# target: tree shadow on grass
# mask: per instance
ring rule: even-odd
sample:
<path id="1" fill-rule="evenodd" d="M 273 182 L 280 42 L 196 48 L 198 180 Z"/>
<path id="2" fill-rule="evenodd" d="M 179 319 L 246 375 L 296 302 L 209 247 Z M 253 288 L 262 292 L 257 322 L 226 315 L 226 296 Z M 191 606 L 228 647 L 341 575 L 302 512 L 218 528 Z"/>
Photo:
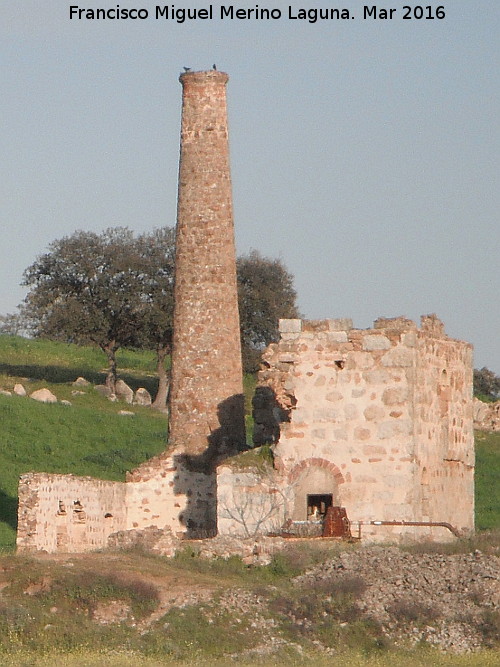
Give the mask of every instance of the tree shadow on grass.
<path id="1" fill-rule="evenodd" d="M 4 374 L 12 377 L 27 378 L 31 380 L 44 381 L 53 384 L 66 384 L 74 382 L 79 376 L 83 377 L 95 385 L 105 383 L 106 376 L 105 372 L 94 371 L 87 368 L 72 368 L 50 365 L 20 365 L 0 363 L 0 374 Z M 144 387 L 150 392 L 152 396 L 156 395 L 158 384 L 158 377 L 152 377 L 142 376 L 119 372 L 118 377 L 125 381 L 132 389 L 136 390 L 140 387 Z"/>
<path id="2" fill-rule="evenodd" d="M 17 528 L 18 499 L 7 494 L 4 490 L 0 489 L 0 521 L 3 521 L 16 531 Z"/>
<path id="3" fill-rule="evenodd" d="M 48 382 L 57 384 L 64 383 L 68 383 L 74 381 L 77 377 L 82 376 L 91 382 L 97 384 L 104 382 L 105 377 L 105 373 L 89 371 L 89 369 L 70 368 L 51 365 L 31 365 L 29 364 L 21 365 L 0 363 L 0 373 L 15 377 L 24 377 L 33 380 L 44 380 Z"/>

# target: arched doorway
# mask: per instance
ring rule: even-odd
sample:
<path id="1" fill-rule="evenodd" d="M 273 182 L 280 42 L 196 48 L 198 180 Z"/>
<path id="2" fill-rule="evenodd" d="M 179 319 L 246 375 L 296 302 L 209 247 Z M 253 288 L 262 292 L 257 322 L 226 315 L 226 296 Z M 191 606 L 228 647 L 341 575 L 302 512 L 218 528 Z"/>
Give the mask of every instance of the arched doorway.
<path id="1" fill-rule="evenodd" d="M 308 459 L 295 466 L 288 477 L 294 493 L 294 499 L 291 517 L 292 521 L 307 521 L 308 519 L 324 517 L 329 507 L 340 505 L 339 490 L 339 484 L 343 483 L 344 479 L 337 466 L 323 459 Z"/>

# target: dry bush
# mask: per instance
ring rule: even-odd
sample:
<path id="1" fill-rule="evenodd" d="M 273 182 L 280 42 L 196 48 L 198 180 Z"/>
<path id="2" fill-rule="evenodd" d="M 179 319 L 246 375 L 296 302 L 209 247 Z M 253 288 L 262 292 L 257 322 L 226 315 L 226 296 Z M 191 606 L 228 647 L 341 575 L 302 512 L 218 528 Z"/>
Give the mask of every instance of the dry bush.
<path id="1" fill-rule="evenodd" d="M 329 577 L 313 581 L 310 586 L 311 589 L 334 597 L 348 597 L 353 600 L 359 598 L 365 591 L 367 587 L 366 581 L 362 577 L 346 575 Z"/>
<path id="2" fill-rule="evenodd" d="M 436 607 L 426 604 L 414 599 L 408 598 L 402 598 L 395 601 L 386 607 L 387 612 L 397 621 L 417 623 L 421 624 L 429 623 L 438 619 L 440 615 Z"/>
<path id="3" fill-rule="evenodd" d="M 478 625 L 478 628 L 483 636 L 485 645 L 490 648 L 496 648 L 500 646 L 500 611 L 496 610 L 486 610 L 482 615 L 481 619 Z"/>

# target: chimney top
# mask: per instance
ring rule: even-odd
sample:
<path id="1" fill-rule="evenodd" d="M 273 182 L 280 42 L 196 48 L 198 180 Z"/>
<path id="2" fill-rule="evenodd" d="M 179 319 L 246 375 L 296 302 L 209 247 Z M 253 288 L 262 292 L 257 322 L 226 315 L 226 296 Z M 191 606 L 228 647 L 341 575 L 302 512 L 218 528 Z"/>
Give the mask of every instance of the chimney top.
<path id="1" fill-rule="evenodd" d="M 227 73 L 213 69 L 211 70 L 191 71 L 191 70 L 181 73 L 178 80 L 183 84 L 186 82 L 193 83 L 202 83 L 206 84 L 209 81 L 225 83 L 228 81 L 229 77 Z"/>

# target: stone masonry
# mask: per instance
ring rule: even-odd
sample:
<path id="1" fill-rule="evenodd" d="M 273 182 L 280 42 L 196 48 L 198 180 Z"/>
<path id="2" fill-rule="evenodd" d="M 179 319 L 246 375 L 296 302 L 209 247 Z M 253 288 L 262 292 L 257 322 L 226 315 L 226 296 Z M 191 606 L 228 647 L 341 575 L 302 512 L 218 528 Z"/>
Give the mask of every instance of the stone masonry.
<path id="1" fill-rule="evenodd" d="M 183 100 L 176 243 L 174 332 L 170 397 L 170 445 L 189 455 L 210 455 L 216 458 L 239 451 L 245 444 L 244 409 L 234 236 L 226 103 L 227 74 L 214 70 L 206 72 L 187 72 L 179 77 L 183 87 Z"/>
<path id="2" fill-rule="evenodd" d="M 278 487 L 292 489 L 293 495 L 287 518 L 299 522 L 308 520 L 308 506 L 320 500 L 346 508 L 355 535 L 359 526 L 363 538 L 377 540 L 405 537 L 416 539 L 446 539 L 454 537 L 445 527 L 382 525 L 378 522 L 448 523 L 464 535 L 474 529 L 474 455 L 472 395 L 472 345 L 446 337 L 442 323 L 435 315 L 422 317 L 421 328 L 405 318 L 378 319 L 371 330 L 353 329 L 350 320 L 284 320 L 280 322 L 281 340 L 265 350 L 254 409 L 257 443 L 273 442 Z"/>

